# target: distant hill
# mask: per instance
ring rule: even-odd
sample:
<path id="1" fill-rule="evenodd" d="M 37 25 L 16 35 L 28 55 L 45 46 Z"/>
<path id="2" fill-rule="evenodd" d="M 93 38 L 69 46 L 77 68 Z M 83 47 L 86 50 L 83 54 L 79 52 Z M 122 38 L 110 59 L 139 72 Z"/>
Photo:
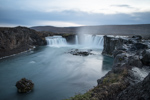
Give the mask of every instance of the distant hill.
<path id="1" fill-rule="evenodd" d="M 48 32 L 61 33 L 76 33 L 76 30 L 80 27 L 61 27 L 47 26 L 34 26 L 36 27 L 31 27 L 31 29 L 33 29 L 37 31 L 44 31 Z"/>
<path id="2" fill-rule="evenodd" d="M 84 34 L 88 33 L 86 34 L 101 34 L 105 35 L 105 34 L 109 35 L 107 34 L 112 35 L 133 35 L 137 34 L 144 35 L 150 35 L 150 24 L 140 24 L 138 25 L 107 25 L 93 26 L 89 26 L 73 27 L 61 27 L 45 26 L 39 26 L 31 27 L 31 29 L 33 29 L 37 31 L 44 31 L 57 33 L 61 33 L 61 34 L 65 33 L 80 34 L 84 33 Z"/>

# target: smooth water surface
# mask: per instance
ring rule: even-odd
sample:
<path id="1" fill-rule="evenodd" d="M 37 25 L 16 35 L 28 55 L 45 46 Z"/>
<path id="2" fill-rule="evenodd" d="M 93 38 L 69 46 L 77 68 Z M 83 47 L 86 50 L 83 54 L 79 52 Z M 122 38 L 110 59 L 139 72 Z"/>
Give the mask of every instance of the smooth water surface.
<path id="1" fill-rule="evenodd" d="M 84 93 L 90 89 L 97 85 L 97 79 L 98 79 L 105 75 L 111 68 L 112 62 L 112 58 L 102 56 L 101 54 L 102 50 L 100 49 L 93 49 L 92 53 L 94 53 L 94 55 L 84 56 L 86 57 L 80 56 L 75 56 L 68 53 L 72 48 L 77 48 L 77 47 L 74 46 L 63 47 L 57 48 L 55 47 L 46 46 L 42 47 L 39 47 L 32 51 L 22 54 L 16 55 L 16 56 L 0 60 L 0 100 L 60 100 L 68 98 L 75 95 L 76 94 L 80 93 Z M 33 91 L 29 93 L 24 94 L 20 93 L 17 92 L 17 88 L 15 86 L 16 82 L 22 78 L 24 77 L 31 80 L 32 80 L 35 85 Z M 78 47 L 78 48 L 78 49 L 82 49 L 82 47 Z"/>

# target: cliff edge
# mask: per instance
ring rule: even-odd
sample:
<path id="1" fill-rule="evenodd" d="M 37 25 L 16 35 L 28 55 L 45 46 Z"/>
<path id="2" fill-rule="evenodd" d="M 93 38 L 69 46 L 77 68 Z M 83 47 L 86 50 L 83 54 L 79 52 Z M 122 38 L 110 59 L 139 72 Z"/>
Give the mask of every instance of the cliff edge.
<path id="1" fill-rule="evenodd" d="M 46 43 L 46 41 L 39 36 L 39 33 L 34 30 L 24 27 L 16 27 L 14 28 L 0 28 L 0 58 L 6 56 L 7 56 L 18 53 L 24 51 L 28 50 L 34 46 L 38 46 L 45 45 Z"/>
<path id="2" fill-rule="evenodd" d="M 114 57 L 114 61 L 113 65 L 112 70 L 108 72 L 105 76 L 100 79 L 97 80 L 98 85 L 84 94 L 82 95 L 80 94 L 75 96 L 68 99 L 66 100 L 149 100 L 150 98 L 150 84 L 149 86 L 150 78 L 150 41 L 148 40 L 143 40 L 141 36 L 137 35 L 139 36 L 127 37 L 120 37 L 108 36 L 104 36 L 104 48 L 102 54 L 105 55 L 109 56 Z"/>

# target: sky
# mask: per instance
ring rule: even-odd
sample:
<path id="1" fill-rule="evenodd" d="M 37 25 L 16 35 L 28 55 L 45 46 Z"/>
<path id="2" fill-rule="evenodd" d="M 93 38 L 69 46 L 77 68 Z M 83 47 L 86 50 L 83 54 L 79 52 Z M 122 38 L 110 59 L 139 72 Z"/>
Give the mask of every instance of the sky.
<path id="1" fill-rule="evenodd" d="M 150 24 L 150 0 L 0 0 L 0 27 L 4 27 L 25 26 L 29 27 L 36 26 L 54 26 L 63 27 L 76 26 L 107 25 L 117 25 L 138 24 Z"/>

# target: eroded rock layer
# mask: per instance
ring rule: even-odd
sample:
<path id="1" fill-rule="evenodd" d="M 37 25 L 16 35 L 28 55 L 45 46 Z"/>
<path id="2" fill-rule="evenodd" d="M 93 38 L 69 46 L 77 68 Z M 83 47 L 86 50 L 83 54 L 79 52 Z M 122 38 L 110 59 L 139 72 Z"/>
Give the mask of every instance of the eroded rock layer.
<path id="1" fill-rule="evenodd" d="M 8 56 L 14 54 L 24 51 L 25 51 L 33 47 L 34 46 L 45 45 L 46 43 L 46 41 L 39 36 L 39 33 L 31 29 L 23 27 L 18 27 L 14 28 L 0 28 L 0 57 Z"/>

